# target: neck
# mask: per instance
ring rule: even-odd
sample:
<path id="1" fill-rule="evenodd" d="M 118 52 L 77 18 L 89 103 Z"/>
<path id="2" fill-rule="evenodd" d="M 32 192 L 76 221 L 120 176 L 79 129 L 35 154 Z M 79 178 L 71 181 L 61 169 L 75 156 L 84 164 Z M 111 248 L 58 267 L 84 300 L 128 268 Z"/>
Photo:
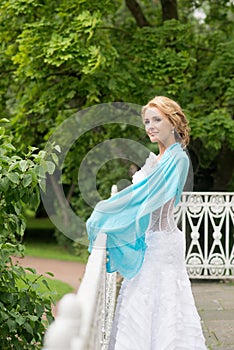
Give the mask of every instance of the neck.
<path id="1" fill-rule="evenodd" d="M 176 143 L 175 139 L 173 139 L 169 140 L 167 143 L 163 143 L 159 141 L 158 143 L 159 149 L 159 156 L 162 156 L 167 148 L 171 146 L 172 144 Z"/>

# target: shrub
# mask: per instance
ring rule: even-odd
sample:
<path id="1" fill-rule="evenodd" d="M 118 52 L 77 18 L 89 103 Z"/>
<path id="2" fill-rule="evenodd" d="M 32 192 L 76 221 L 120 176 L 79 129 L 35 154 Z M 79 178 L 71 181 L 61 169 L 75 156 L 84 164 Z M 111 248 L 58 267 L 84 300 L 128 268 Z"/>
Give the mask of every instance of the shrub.
<path id="1" fill-rule="evenodd" d="M 0 244 L 0 258 L 1 262 L 0 269 L 0 332 L 0 346 L 1 350 L 41 349 L 43 335 L 47 326 L 53 319 L 51 309 L 52 297 L 49 295 L 42 295 L 38 290 L 38 279 L 41 278 L 43 283 L 48 286 L 46 280 L 41 276 L 37 276 L 34 269 L 25 269 L 18 265 L 14 265 L 10 256 L 23 249 L 22 245 L 18 247 L 9 243 Z M 29 271 L 36 277 L 32 282 L 27 276 L 26 271 Z M 19 280 L 24 282 L 25 287 L 18 287 Z"/>
<path id="2" fill-rule="evenodd" d="M 39 182 L 43 185 L 43 180 L 47 171 L 52 171 L 53 167 L 50 162 L 42 162 L 46 152 L 40 151 L 34 147 L 30 147 L 28 153 L 23 155 L 17 154 L 15 147 L 11 144 L 12 136 L 3 125 L 9 120 L 0 119 L 0 137 L 1 141 L 0 150 L 0 204 L 1 208 L 0 215 L 0 335 L 0 350 L 37 349 L 41 348 L 43 334 L 46 327 L 53 319 L 51 309 L 52 297 L 49 295 L 43 295 L 38 292 L 38 278 L 42 278 L 43 283 L 49 288 L 46 281 L 42 276 L 35 276 L 35 280 L 31 281 L 27 276 L 25 271 L 29 270 L 35 275 L 34 269 L 25 269 L 20 266 L 13 264 L 11 256 L 16 255 L 23 255 L 24 249 L 22 241 L 26 225 L 23 213 L 25 206 L 32 208 L 37 208 L 40 198 L 38 184 L 38 177 L 41 161 L 43 165 L 44 174 L 39 178 Z M 19 281 L 23 281 L 24 287 L 19 288 Z"/>

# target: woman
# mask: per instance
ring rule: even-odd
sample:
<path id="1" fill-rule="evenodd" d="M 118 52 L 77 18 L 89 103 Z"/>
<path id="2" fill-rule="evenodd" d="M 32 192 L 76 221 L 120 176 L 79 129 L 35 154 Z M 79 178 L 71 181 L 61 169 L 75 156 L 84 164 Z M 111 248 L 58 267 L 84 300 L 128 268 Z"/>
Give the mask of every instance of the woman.
<path id="1" fill-rule="evenodd" d="M 176 226 L 173 215 L 173 207 L 178 203 L 187 177 L 189 165 L 188 158 L 184 150 L 189 140 L 189 132 L 188 123 L 184 114 L 179 105 L 167 97 L 157 96 L 142 109 L 142 116 L 146 131 L 152 143 L 158 143 L 159 149 L 159 155 L 151 153 L 143 167 L 133 177 L 133 184 L 113 198 L 99 203 L 87 223 L 91 249 L 98 232 L 107 232 L 107 249 L 109 256 L 107 271 L 119 271 L 124 277 L 117 304 L 109 346 L 109 350 L 206 350 L 199 317 L 193 299 L 190 282 L 186 271 L 185 260 L 185 239 L 183 234 Z"/>

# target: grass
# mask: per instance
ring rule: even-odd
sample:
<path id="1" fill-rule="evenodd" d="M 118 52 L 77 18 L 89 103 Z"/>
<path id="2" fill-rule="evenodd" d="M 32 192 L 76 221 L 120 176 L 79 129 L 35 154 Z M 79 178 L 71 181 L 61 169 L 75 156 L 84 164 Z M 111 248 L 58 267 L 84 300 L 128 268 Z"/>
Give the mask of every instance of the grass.
<path id="1" fill-rule="evenodd" d="M 40 219 L 32 218 L 27 218 L 27 228 L 30 229 L 54 229 L 55 227 L 54 225 L 48 217 L 44 218 L 38 218 Z"/>
<path id="2" fill-rule="evenodd" d="M 37 278 L 38 290 L 41 294 L 51 295 L 51 292 L 53 298 L 55 302 L 59 301 L 66 293 L 70 293 L 74 291 L 73 287 L 66 283 L 56 279 L 38 275 L 27 273 L 27 278 L 32 282 L 36 280 Z M 18 280 L 18 287 L 21 288 L 27 287 L 27 286 L 22 280 Z M 45 284 L 46 283 L 47 283 L 50 289 L 49 291 Z M 47 282 L 43 282 L 44 279 Z"/>
<path id="3" fill-rule="evenodd" d="M 28 241 L 24 242 L 26 248 L 25 255 L 30 256 L 44 258 L 54 259 L 67 261 L 84 262 L 82 261 L 81 261 L 80 257 L 72 254 L 63 247 L 60 246 L 56 243 L 50 242 L 52 243 L 46 243 L 39 241 L 33 241 L 27 242 Z"/>
<path id="4" fill-rule="evenodd" d="M 24 244 L 26 248 L 25 255 L 30 256 L 44 258 L 61 260 L 78 262 L 86 264 L 88 257 L 87 247 L 82 245 L 83 244 L 76 245 L 76 254 L 70 252 L 67 248 L 62 246 L 57 243 L 54 237 L 54 226 L 49 218 L 39 218 L 27 217 L 27 229 L 25 233 L 23 245 Z"/>

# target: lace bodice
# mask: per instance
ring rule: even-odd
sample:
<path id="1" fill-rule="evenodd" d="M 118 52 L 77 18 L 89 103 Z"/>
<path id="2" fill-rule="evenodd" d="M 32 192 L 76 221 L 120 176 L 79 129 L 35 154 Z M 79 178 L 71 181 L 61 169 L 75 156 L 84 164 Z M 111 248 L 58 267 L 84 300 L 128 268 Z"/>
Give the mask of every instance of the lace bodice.
<path id="1" fill-rule="evenodd" d="M 151 220 L 149 226 L 148 231 L 165 231 L 169 232 L 175 229 L 176 228 L 176 224 L 174 220 L 174 199 L 172 199 L 159 208 L 151 214 Z M 153 169 L 156 165 L 158 156 L 157 156 L 152 152 L 150 152 L 150 154 L 145 163 L 143 167 L 133 175 L 132 180 L 133 184 L 138 182 L 144 179 Z"/>

